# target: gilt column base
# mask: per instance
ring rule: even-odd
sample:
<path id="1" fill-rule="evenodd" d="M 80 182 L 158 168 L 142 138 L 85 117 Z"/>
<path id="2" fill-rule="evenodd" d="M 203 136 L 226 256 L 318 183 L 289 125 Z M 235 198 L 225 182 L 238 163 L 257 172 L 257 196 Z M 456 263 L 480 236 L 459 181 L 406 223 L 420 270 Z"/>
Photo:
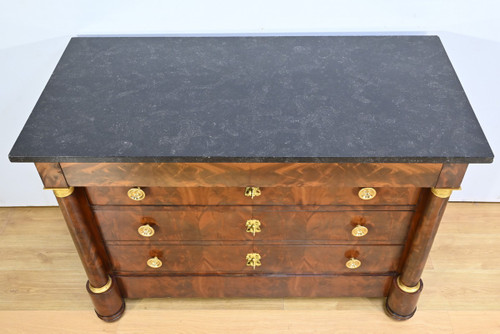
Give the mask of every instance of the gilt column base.
<path id="1" fill-rule="evenodd" d="M 400 281 L 400 276 L 392 278 L 393 279 L 385 305 L 385 310 L 388 316 L 395 320 L 401 321 L 410 319 L 414 315 L 416 311 L 418 299 L 423 288 L 423 283 L 421 279 L 415 286 L 409 287 L 405 285 Z"/>
<path id="2" fill-rule="evenodd" d="M 109 281 L 105 286 L 97 288 L 92 286 L 87 280 L 86 288 L 94 305 L 95 311 L 98 317 L 102 320 L 108 322 L 112 322 L 118 320 L 123 315 L 125 308 L 125 303 L 115 282 L 109 276 Z"/>

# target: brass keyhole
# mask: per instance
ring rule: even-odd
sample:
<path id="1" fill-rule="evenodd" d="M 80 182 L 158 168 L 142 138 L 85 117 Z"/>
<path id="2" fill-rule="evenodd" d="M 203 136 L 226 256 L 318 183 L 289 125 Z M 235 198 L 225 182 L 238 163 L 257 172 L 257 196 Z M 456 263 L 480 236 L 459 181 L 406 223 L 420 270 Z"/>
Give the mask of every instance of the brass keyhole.
<path id="1" fill-rule="evenodd" d="M 254 271 L 256 267 L 261 266 L 261 261 L 260 263 L 261 258 L 260 254 L 256 253 L 250 253 L 246 255 L 246 265 L 249 266 L 253 267 Z"/>
<path id="2" fill-rule="evenodd" d="M 252 199 L 261 195 L 261 191 L 259 187 L 246 187 L 245 189 L 245 193 L 244 193 L 246 197 L 251 197 Z"/>
<path id="3" fill-rule="evenodd" d="M 255 234 L 261 232 L 261 224 L 259 220 L 255 219 L 250 219 L 252 220 L 247 220 L 246 225 L 246 232 L 251 233 L 255 236 Z"/>

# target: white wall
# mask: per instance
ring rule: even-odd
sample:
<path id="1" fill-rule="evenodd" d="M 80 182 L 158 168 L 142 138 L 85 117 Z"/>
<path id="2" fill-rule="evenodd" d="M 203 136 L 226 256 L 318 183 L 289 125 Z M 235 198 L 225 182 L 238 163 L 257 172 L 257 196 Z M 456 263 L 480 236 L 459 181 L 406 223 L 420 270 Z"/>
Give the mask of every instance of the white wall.
<path id="1" fill-rule="evenodd" d="M 0 143 L 0 206 L 35 205 L 55 205 L 51 192 L 41 190 L 42 186 L 33 164 L 10 164 L 7 155 L 71 36 L 82 35 L 143 35 L 264 34 L 438 34 L 442 40 L 497 157 L 497 162 L 491 165 L 474 165 L 470 167 L 463 184 L 463 191 L 454 193 L 452 200 L 477 201 L 500 201 L 500 122 L 500 1 L 434 0 L 405 1 L 389 0 L 327 1 L 266 0 L 240 1 L 235 0 L 219 1 L 186 0 L 166 1 L 108 1 L 0 0 L 0 116 L 2 139 Z"/>

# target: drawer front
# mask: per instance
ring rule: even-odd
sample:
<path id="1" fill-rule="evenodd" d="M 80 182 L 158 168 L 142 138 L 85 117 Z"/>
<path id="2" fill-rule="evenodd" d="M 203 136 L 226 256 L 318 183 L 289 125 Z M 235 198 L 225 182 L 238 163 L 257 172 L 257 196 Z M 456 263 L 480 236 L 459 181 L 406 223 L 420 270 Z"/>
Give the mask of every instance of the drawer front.
<path id="1" fill-rule="evenodd" d="M 132 272 L 155 273 L 202 274 L 231 273 L 260 274 L 347 274 L 385 273 L 396 271 L 403 246 L 384 246 L 296 245 L 292 246 L 270 245 L 165 245 L 139 245 L 135 243 L 108 245 L 108 250 L 114 271 L 118 273 Z M 254 268 L 247 265 L 247 255 L 251 253 L 258 253 L 261 257 L 260 261 L 261 265 Z M 352 256 L 362 262 L 361 266 L 355 269 L 346 268 L 346 263 Z M 163 265 L 159 268 L 150 268 L 147 264 L 147 260 L 154 257 L 160 258 Z"/>
<path id="2" fill-rule="evenodd" d="M 141 188 L 145 193 L 145 199 L 138 201 L 132 200 L 126 195 L 130 188 L 124 187 L 88 187 L 87 191 L 90 202 L 94 205 L 416 205 L 420 188 L 411 187 L 407 188 L 376 188 L 377 193 L 373 199 L 367 200 L 361 199 L 358 194 L 361 188 L 305 187 L 278 187 L 260 188 L 261 192 L 260 196 L 252 198 L 245 196 L 245 187 L 207 187 L 175 188 L 147 187 Z"/>
<path id="3" fill-rule="evenodd" d="M 302 210 L 292 210 L 288 207 L 259 206 L 254 208 L 252 217 L 261 223 L 261 232 L 255 234 L 254 240 L 305 240 L 317 242 L 328 241 L 355 243 L 365 243 L 379 242 L 395 244 L 404 244 L 414 211 L 365 210 L 327 211 L 321 207 L 315 210 L 308 211 Z"/>
<path id="4" fill-rule="evenodd" d="M 358 207 L 348 207 L 340 211 L 339 207 L 315 207 L 261 206 L 257 207 L 239 206 L 143 206 L 128 207 L 100 206 L 95 208 L 95 215 L 105 240 L 195 241 L 200 240 L 214 241 L 219 240 L 270 240 L 279 241 L 304 240 L 348 242 L 383 242 L 395 244 L 403 244 L 406 237 L 413 211 L 362 210 Z M 147 225 L 155 232 L 152 236 L 142 236 L 137 229 Z M 358 225 L 366 228 L 361 230 Z"/>
<path id="5" fill-rule="evenodd" d="M 140 240 L 163 241 L 224 240 L 252 240 L 251 235 L 245 232 L 245 224 L 252 216 L 252 207 L 206 206 L 135 206 L 131 207 L 99 206 L 94 209 L 95 216 L 99 224 L 101 232 L 105 240 Z M 155 231 L 152 236 L 146 237 L 140 234 L 138 229 L 147 224 Z"/>
<path id="6" fill-rule="evenodd" d="M 226 276 L 205 276 L 201 275 L 187 276 L 164 275 L 160 276 L 115 276 L 125 298 L 184 297 L 226 298 L 233 297 L 269 297 L 273 298 L 294 297 L 381 297 L 386 296 L 393 276 L 385 275 L 350 275 L 294 276 L 290 275 L 284 276 Z"/>
<path id="7" fill-rule="evenodd" d="M 68 184 L 75 186 L 137 186 L 135 185 L 170 187 L 244 187 L 250 184 L 268 187 L 273 186 L 308 186 L 351 187 L 363 186 L 388 187 L 396 185 L 402 186 L 431 187 L 435 185 L 442 168 L 442 164 L 417 163 L 413 164 L 391 163 L 60 163 Z"/>

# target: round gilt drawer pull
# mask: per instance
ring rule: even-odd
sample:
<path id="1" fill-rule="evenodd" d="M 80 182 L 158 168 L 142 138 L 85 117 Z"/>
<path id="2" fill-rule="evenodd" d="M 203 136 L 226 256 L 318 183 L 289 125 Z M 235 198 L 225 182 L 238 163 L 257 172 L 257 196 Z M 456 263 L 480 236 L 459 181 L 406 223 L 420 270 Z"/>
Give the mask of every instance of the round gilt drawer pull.
<path id="1" fill-rule="evenodd" d="M 251 233 L 255 236 L 255 234 L 261 232 L 261 224 L 259 220 L 255 219 L 250 219 L 252 220 L 247 220 L 246 225 L 246 232 Z"/>
<path id="2" fill-rule="evenodd" d="M 259 187 L 246 187 L 245 189 L 245 193 L 244 193 L 246 197 L 251 197 L 252 199 L 261 195 L 261 191 Z"/>
<path id="3" fill-rule="evenodd" d="M 352 235 L 356 237 L 361 237 L 365 236 L 368 232 L 368 228 L 364 226 L 358 224 L 357 226 L 352 229 Z"/>
<path id="4" fill-rule="evenodd" d="M 355 269 L 360 267 L 361 265 L 361 261 L 355 258 L 350 258 L 346 263 L 346 267 L 350 269 Z"/>
<path id="5" fill-rule="evenodd" d="M 377 191 L 373 188 L 362 188 L 358 193 L 359 198 L 363 200 L 369 200 L 373 199 L 376 195 Z"/>
<path id="6" fill-rule="evenodd" d="M 253 267 L 254 271 L 257 266 L 261 266 L 261 261 L 260 263 L 261 258 L 260 254 L 256 253 L 250 253 L 246 255 L 246 265 L 249 266 Z"/>
<path id="7" fill-rule="evenodd" d="M 143 225 L 138 228 L 138 232 L 141 236 L 146 237 L 150 237 L 154 235 L 155 233 L 155 231 L 153 227 L 148 224 L 144 224 L 146 225 Z"/>
<path id="8" fill-rule="evenodd" d="M 140 201 L 144 199 L 146 195 L 144 191 L 139 187 L 135 187 L 128 190 L 127 194 L 129 198 L 135 201 Z"/>
<path id="9" fill-rule="evenodd" d="M 147 265 L 152 268 L 156 269 L 161 267 L 162 266 L 162 262 L 159 258 L 155 256 L 156 257 L 151 258 L 147 260 Z"/>

